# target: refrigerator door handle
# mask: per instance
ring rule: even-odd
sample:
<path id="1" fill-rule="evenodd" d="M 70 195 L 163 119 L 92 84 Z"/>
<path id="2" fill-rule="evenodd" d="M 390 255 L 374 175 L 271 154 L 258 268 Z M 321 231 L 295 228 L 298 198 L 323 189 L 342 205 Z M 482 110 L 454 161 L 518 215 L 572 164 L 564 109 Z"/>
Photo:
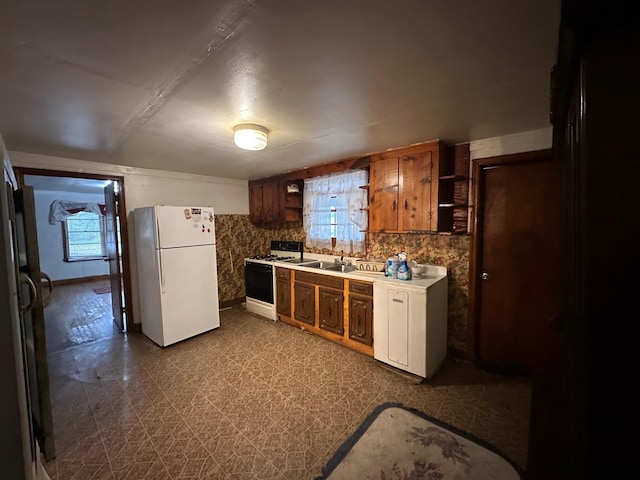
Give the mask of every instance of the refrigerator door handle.
<path id="1" fill-rule="evenodd" d="M 158 255 L 159 265 L 160 275 L 161 293 L 165 294 L 165 287 L 164 270 L 162 260 L 162 250 L 158 249 Z"/>
<path id="2" fill-rule="evenodd" d="M 159 222 L 157 216 L 155 217 L 156 237 L 156 245 L 158 249 L 161 248 L 160 241 L 160 227 Z"/>

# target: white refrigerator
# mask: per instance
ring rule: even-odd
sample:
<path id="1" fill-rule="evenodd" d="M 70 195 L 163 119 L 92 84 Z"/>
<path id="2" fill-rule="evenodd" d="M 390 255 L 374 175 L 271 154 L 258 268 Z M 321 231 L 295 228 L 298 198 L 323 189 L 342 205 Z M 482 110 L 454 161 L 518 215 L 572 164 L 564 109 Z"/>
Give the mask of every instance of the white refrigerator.
<path id="1" fill-rule="evenodd" d="M 213 207 L 157 206 L 134 208 L 140 310 L 142 333 L 160 346 L 164 347 L 214 329 L 220 327 L 217 275 L 214 212 Z"/>

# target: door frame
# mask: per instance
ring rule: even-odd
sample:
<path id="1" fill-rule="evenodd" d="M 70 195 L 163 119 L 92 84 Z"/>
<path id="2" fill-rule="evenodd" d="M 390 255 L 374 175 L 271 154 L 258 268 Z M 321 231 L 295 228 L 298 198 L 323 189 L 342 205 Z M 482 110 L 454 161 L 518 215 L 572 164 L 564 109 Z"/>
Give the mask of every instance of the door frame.
<path id="1" fill-rule="evenodd" d="M 131 277 L 130 268 L 130 260 L 128 240 L 128 233 L 125 196 L 125 186 L 124 177 L 119 175 L 97 174 L 79 172 L 33 168 L 15 166 L 13 167 L 19 187 L 24 186 L 24 175 L 30 175 L 60 177 L 100 180 L 109 180 L 118 182 L 119 196 L 120 196 L 117 213 L 121 220 L 120 225 L 120 243 L 122 247 L 120 254 L 122 258 L 122 278 L 124 293 L 124 300 L 125 332 L 140 331 L 140 324 L 133 323 Z"/>
<path id="2" fill-rule="evenodd" d="M 472 205 L 470 249 L 469 280 L 469 292 L 466 347 L 465 358 L 475 362 L 477 358 L 479 317 L 480 313 L 479 295 L 480 283 L 479 275 L 481 270 L 480 260 L 482 248 L 483 228 L 484 221 L 481 207 L 484 203 L 484 193 L 482 172 L 484 168 L 496 166 L 534 161 L 543 157 L 553 157 L 552 148 L 534 151 L 481 158 L 472 160 Z"/>

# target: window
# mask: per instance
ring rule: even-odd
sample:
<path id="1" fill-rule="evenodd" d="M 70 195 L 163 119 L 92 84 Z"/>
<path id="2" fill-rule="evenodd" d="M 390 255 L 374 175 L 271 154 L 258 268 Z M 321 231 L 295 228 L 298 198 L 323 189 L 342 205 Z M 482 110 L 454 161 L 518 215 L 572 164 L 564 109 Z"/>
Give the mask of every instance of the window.
<path id="1" fill-rule="evenodd" d="M 69 262 L 74 261 L 102 259 L 106 256 L 105 231 L 104 216 L 90 212 L 82 211 L 65 217 L 62 223 L 63 228 L 64 250 L 64 259 Z"/>
<path id="2" fill-rule="evenodd" d="M 367 191 L 359 187 L 368 184 L 368 171 L 359 170 L 314 178 L 305 180 L 303 220 L 303 224 L 306 234 L 306 246 L 320 249 L 337 250 L 347 253 L 364 252 L 364 232 L 367 228 L 367 215 L 364 209 L 367 205 Z"/>

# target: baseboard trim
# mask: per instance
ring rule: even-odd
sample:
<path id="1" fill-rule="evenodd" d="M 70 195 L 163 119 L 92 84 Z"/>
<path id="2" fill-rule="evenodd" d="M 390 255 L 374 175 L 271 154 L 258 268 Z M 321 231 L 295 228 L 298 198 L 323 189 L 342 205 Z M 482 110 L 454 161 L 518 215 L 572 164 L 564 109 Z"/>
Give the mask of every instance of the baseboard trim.
<path id="1" fill-rule="evenodd" d="M 52 283 L 54 286 L 74 284 L 102 280 L 109 280 L 110 276 L 108 275 L 97 275 L 99 276 L 94 276 L 75 278 L 67 279 L 53 280 Z"/>
<path id="2" fill-rule="evenodd" d="M 245 301 L 245 297 L 239 297 L 241 298 L 237 298 L 230 300 L 223 301 L 219 302 L 219 308 L 221 309 L 229 307 L 243 303 Z"/>

